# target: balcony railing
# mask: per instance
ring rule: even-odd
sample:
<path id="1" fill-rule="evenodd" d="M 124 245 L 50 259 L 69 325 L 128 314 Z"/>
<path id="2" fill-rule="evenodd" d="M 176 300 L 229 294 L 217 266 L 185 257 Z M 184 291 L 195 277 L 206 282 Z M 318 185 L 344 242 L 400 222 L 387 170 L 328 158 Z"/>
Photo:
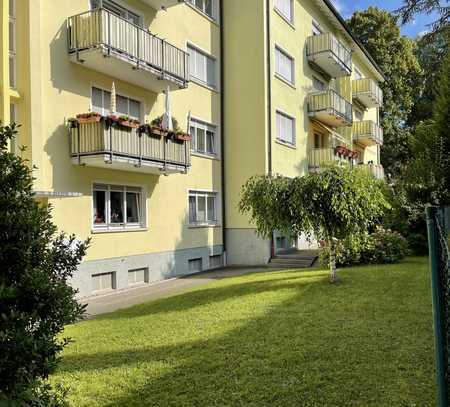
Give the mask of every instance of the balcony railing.
<path id="1" fill-rule="evenodd" d="M 161 173 L 186 172 L 190 166 L 190 141 L 182 141 L 163 136 L 140 134 L 137 129 L 126 128 L 113 123 L 104 117 L 101 121 L 93 123 L 81 123 L 73 122 L 70 131 L 71 158 L 75 164 L 115 169 L 127 171 L 150 173 Z"/>
<path id="2" fill-rule="evenodd" d="M 315 93 L 308 95 L 308 108 L 309 116 L 315 118 L 320 121 L 333 127 L 346 126 L 351 125 L 353 120 L 352 115 L 352 105 L 335 91 L 333 89 L 319 93 Z"/>
<path id="3" fill-rule="evenodd" d="M 171 85 L 176 85 L 182 88 L 187 86 L 189 78 L 189 57 L 187 53 L 144 29 L 104 9 L 95 9 L 69 18 L 67 22 L 69 53 L 74 61 L 85 65 L 93 69 L 154 91 L 160 91 Z"/>
<path id="4" fill-rule="evenodd" d="M 307 38 L 307 57 L 310 62 L 318 67 L 331 77 L 337 78 L 338 77 L 349 76 L 352 71 L 352 55 L 350 50 L 346 48 L 344 44 L 337 40 L 333 34 L 329 33 L 318 35 L 314 35 Z"/>
<path id="5" fill-rule="evenodd" d="M 370 145 L 383 145 L 383 129 L 379 126 L 373 121 L 368 120 L 366 121 L 358 121 L 353 123 L 353 129 L 352 127 L 353 135 L 353 140 L 367 146 Z"/>
<path id="6" fill-rule="evenodd" d="M 368 108 L 379 107 L 383 106 L 383 91 L 374 80 L 367 78 L 352 80 L 352 90 L 353 98 L 358 100 L 362 103 Z"/>
<path id="7" fill-rule="evenodd" d="M 385 175 L 383 166 L 379 164 L 359 164 L 358 167 L 360 167 L 369 174 L 371 175 L 377 179 L 381 180 L 385 178 Z"/>
<path id="8" fill-rule="evenodd" d="M 316 170 L 323 166 L 328 164 L 337 163 L 345 165 L 349 165 L 351 161 L 337 154 L 336 153 L 334 148 L 314 148 L 309 151 L 308 162 L 310 170 Z"/>

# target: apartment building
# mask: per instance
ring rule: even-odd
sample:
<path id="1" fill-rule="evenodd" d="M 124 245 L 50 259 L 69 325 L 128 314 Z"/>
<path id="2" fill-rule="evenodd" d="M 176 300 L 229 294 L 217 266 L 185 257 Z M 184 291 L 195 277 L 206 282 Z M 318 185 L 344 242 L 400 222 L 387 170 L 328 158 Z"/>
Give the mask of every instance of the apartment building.
<path id="1" fill-rule="evenodd" d="M 36 199 L 52 206 L 53 218 L 59 229 L 83 239 L 92 237 L 91 246 L 72 283 L 84 297 L 231 264 L 265 264 L 276 250 L 297 244 L 291 237 L 275 233 L 272 242 L 258 238 L 252 225 L 237 209 L 240 188 L 251 175 L 269 173 L 295 176 L 319 170 L 324 163 L 337 160 L 346 165 L 362 165 L 378 177 L 383 176 L 378 156 L 383 134 L 378 125 L 378 111 L 383 99 L 377 83 L 383 80 L 382 74 L 328 1 L 322 0 L 8 0 L 1 1 L 0 16 L 2 38 L 0 50 L 0 121 L 21 123 L 18 139 L 9 147 L 28 160 L 34 170 Z M 168 132 L 157 119 L 169 109 L 179 128 Z"/>
<path id="2" fill-rule="evenodd" d="M 227 204 L 225 210 L 226 223 L 227 259 L 229 264 L 265 264 L 278 251 L 293 247 L 303 248 L 297 237 L 275 233 L 271 242 L 257 237 L 254 226 L 237 209 L 241 185 L 253 174 L 279 174 L 290 177 L 300 176 L 310 171 L 318 171 L 325 163 L 337 161 L 345 165 L 361 165 L 378 178 L 383 177 L 379 151 L 383 141 L 378 112 L 383 98 L 379 83 L 384 80 L 382 73 L 368 53 L 349 30 L 342 18 L 328 0 L 281 0 L 249 1 L 227 0 L 223 18 L 224 23 L 225 99 L 224 107 L 226 190 Z"/>

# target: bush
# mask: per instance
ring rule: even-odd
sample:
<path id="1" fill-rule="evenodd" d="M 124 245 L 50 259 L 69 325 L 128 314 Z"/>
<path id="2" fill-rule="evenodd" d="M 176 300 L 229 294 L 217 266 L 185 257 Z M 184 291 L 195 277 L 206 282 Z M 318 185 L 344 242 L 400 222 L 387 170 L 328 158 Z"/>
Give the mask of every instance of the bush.
<path id="1" fill-rule="evenodd" d="M 74 323 L 83 315 L 84 307 L 75 300 L 76 291 L 68 283 L 85 253 L 89 242 L 78 242 L 74 236 L 67 237 L 63 234 L 57 234 L 57 229 L 51 220 L 50 208 L 37 203 L 32 192 L 33 179 L 26 162 L 19 157 L 8 152 L 8 141 L 16 135 L 15 125 L 4 127 L 0 124 L 0 341 L 0 406 L 56 407 L 64 406 L 64 390 L 51 388 L 47 379 L 56 367 L 62 350 L 69 340 L 60 336 L 66 324 Z"/>
<path id="2" fill-rule="evenodd" d="M 386 230 L 380 227 L 374 233 L 350 238 L 337 242 L 336 247 L 336 258 L 337 266 L 344 267 L 359 264 L 371 264 L 376 263 L 381 264 L 396 263 L 403 259 L 408 253 L 408 241 L 396 231 Z M 323 244 L 320 249 L 320 264 L 325 267 L 329 264 L 329 247 Z"/>

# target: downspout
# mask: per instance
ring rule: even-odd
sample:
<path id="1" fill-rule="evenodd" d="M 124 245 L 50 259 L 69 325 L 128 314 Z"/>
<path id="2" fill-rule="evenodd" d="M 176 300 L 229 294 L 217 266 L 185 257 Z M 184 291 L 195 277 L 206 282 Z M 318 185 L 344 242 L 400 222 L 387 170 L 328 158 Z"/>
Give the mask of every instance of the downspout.
<path id="1" fill-rule="evenodd" d="M 222 189 L 221 193 L 222 209 L 222 236 L 224 259 L 224 265 L 226 265 L 226 252 L 227 248 L 226 241 L 226 199 L 225 194 L 226 190 L 225 181 L 225 144 L 224 140 L 225 136 L 225 100 L 224 93 L 225 95 L 224 76 L 224 34 L 224 19 L 223 0 L 219 2 L 219 14 L 220 36 L 220 105 L 221 109 L 220 118 L 221 150 L 221 179 Z"/>
<path id="2" fill-rule="evenodd" d="M 266 11 L 265 9 L 266 17 L 266 51 L 267 79 L 267 135 L 268 133 L 267 142 L 267 155 L 268 175 L 272 175 L 272 91 L 271 58 L 271 22 L 270 18 L 271 12 L 271 0 L 266 0 Z M 273 233 L 270 240 L 270 258 L 274 258 L 275 254 L 274 238 Z"/>

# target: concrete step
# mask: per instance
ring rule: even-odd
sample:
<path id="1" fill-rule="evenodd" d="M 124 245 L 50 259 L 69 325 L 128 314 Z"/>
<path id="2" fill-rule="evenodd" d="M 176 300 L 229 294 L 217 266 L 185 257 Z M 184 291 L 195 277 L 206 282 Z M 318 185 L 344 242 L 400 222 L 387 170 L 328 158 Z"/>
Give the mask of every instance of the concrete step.
<path id="1" fill-rule="evenodd" d="M 303 258 L 287 258 L 283 256 L 276 256 L 270 260 L 268 267 L 287 268 L 310 268 L 314 263 L 318 256 L 311 256 Z"/>

